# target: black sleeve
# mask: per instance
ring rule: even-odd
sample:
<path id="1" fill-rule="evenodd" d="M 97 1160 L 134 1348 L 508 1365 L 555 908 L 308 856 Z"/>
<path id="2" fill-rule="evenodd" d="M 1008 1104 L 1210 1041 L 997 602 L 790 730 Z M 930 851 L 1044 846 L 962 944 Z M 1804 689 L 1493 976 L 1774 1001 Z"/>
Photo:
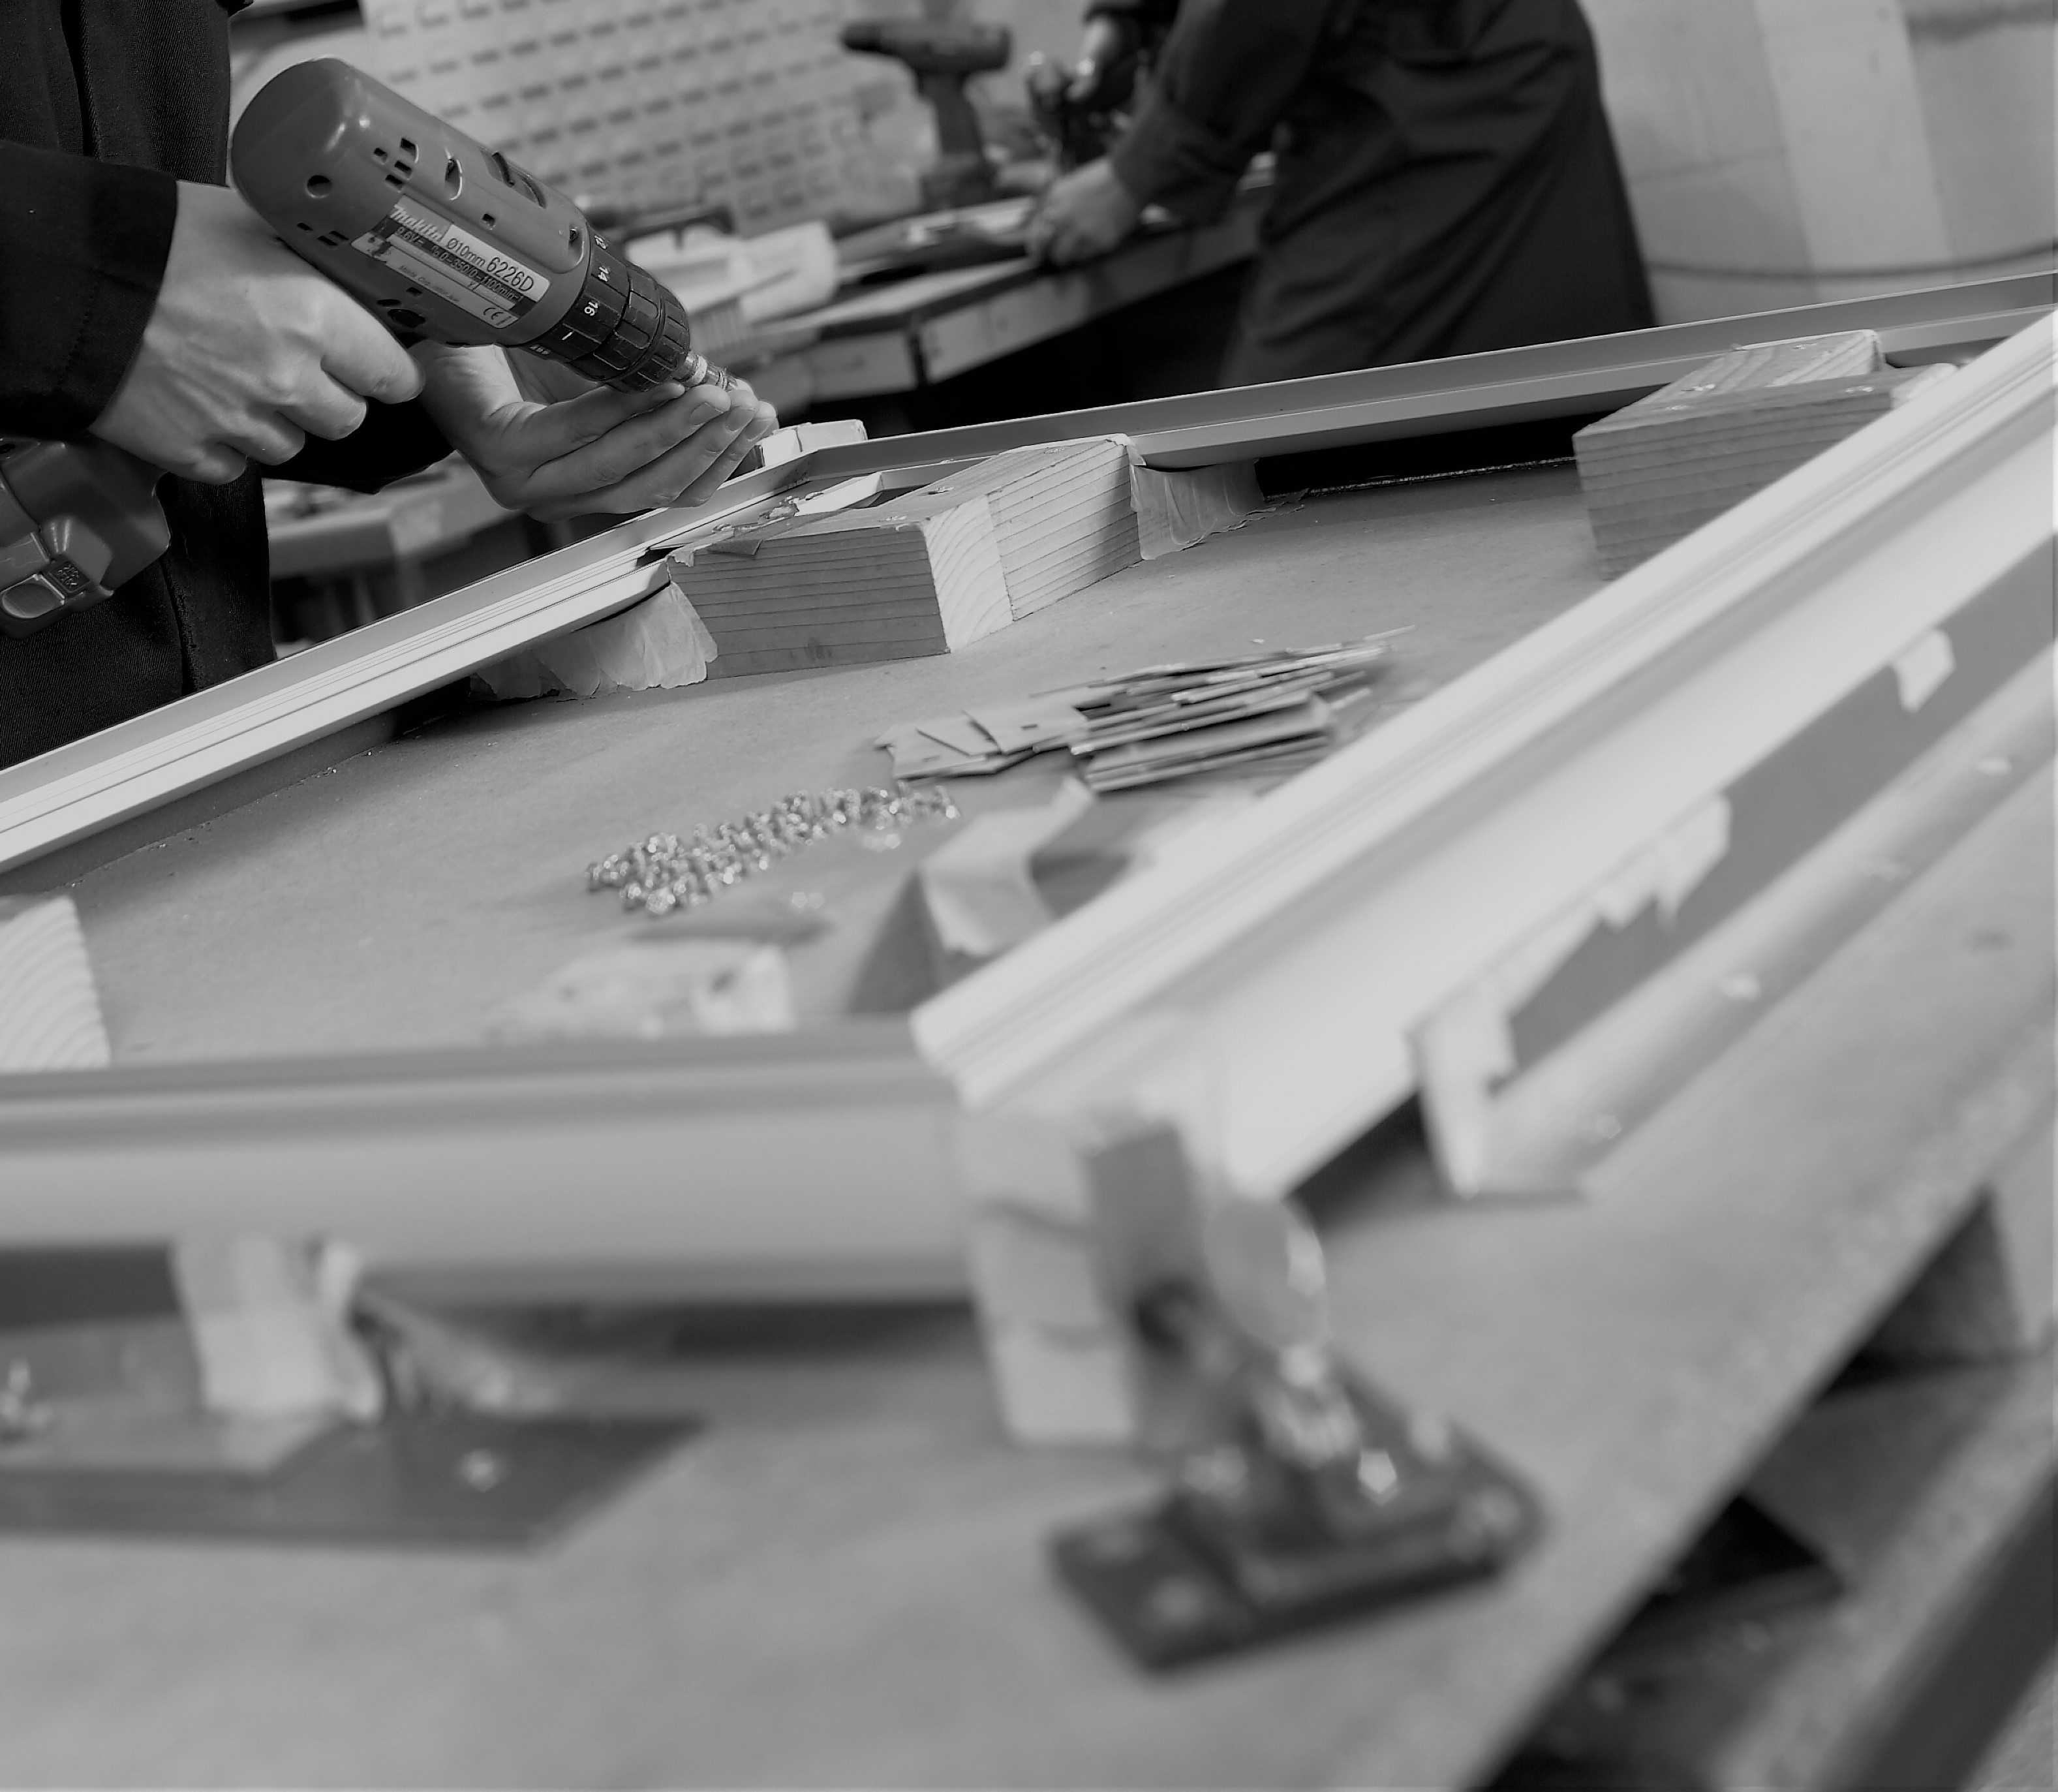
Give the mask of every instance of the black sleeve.
<path id="1" fill-rule="evenodd" d="M 1130 129 L 1108 157 L 1115 173 L 1135 197 L 1164 206 L 1190 221 L 1206 221 L 1223 209 L 1250 158 L 1268 145 L 1275 126 L 1309 75 L 1329 26 L 1335 0 L 1185 0 L 1157 61 L 1152 86 Z"/>
<path id="2" fill-rule="evenodd" d="M 1125 22 L 1134 34 L 1132 41 L 1139 42 L 1170 29 L 1178 9 L 1179 0 L 1088 0 L 1084 15 L 1088 21 L 1098 16 L 1109 16 Z"/>
<path id="3" fill-rule="evenodd" d="M 452 451 L 449 443 L 419 401 L 398 404 L 369 403 L 365 421 L 352 435 L 336 442 L 309 436 L 301 453 L 284 465 L 261 469 L 268 476 L 371 492 L 443 459 Z"/>
<path id="4" fill-rule="evenodd" d="M 0 141 L 0 430 L 46 439 L 81 437 L 113 397 L 134 356 L 160 288 L 177 213 L 177 183 L 166 173 Z"/>

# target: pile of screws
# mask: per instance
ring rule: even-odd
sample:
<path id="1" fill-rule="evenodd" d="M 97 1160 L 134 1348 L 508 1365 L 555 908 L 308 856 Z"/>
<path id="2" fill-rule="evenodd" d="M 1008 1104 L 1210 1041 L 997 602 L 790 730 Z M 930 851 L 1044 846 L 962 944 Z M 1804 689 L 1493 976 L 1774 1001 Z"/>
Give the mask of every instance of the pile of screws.
<path id="1" fill-rule="evenodd" d="M 905 825 L 954 821 L 959 813 L 948 794 L 939 786 L 894 791 L 878 788 L 789 794 L 769 809 L 713 828 L 701 827 L 688 837 L 656 833 L 588 867 L 588 888 L 618 890 L 625 908 L 655 916 L 708 903 L 717 892 L 763 872 L 807 844 L 848 828 L 883 832 Z"/>

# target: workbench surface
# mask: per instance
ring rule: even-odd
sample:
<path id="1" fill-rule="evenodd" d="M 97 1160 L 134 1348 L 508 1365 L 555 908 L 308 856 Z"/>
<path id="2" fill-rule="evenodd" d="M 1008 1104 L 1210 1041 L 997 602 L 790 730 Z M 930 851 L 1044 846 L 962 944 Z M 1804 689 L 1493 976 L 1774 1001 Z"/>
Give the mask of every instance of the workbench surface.
<path id="1" fill-rule="evenodd" d="M 1419 1134 L 1403 1115 L 1319 1174 L 1307 1194 L 1329 1236 L 1343 1350 L 1402 1397 L 1448 1411 L 1536 1486 L 1549 1515 L 1545 1540 L 1506 1579 L 1162 1683 L 1138 1676 L 1055 1587 L 1041 1552 L 1049 1528 L 1143 1488 L 1138 1468 L 1112 1456 L 1017 1450 L 1002 1438 L 971 1321 L 956 1310 L 623 1318 L 581 1333 L 597 1397 L 629 1408 L 684 1400 L 710 1428 L 557 1547 L 527 1556 L 0 1540 L 0 1778 L 11 1783 L 1452 1786 L 1491 1770 L 1969 1214 L 1996 1146 L 2033 1128 L 2050 1085 L 2048 785 L 2033 785 L 1991 823 L 1865 979 L 1795 1020 L 1669 1136 L 1635 1147 L 1595 1200 L 1464 1208 L 1438 1198 Z M 581 888 L 585 860 L 650 828 L 720 818 L 791 789 L 878 778 L 868 741 L 885 724 L 1160 658 L 1412 626 L 1392 700 L 1446 680 L 1593 589 L 1598 577 L 1572 473 L 1555 466 L 1312 497 L 1174 558 L 1139 566 L 952 658 L 475 713 L 399 741 L 92 872 L 77 888 L 120 1057 L 133 1063 L 470 1039 L 490 1002 L 550 970 L 608 921 Z M 1997 1526 L 2049 1475 L 2048 1361 L 1964 1384 L 1927 1436 L 1987 1439 Z M 1811 1783 L 1826 1756 L 1806 1726 L 1846 1693 L 1818 1690 L 1752 1758 L 1758 1784 Z M 1951 1557 L 1949 1532 L 1873 1515 L 1865 1550 L 1909 1560 L 1910 1611 Z M 1908 1511 L 1949 1464 L 1941 1444 L 1913 1468 Z"/>
<path id="2" fill-rule="evenodd" d="M 823 671 L 717 680 L 678 691 L 496 706 L 438 725 L 129 856 L 86 876 L 75 889 L 120 1063 L 407 1048 L 478 1040 L 495 1009 L 592 945 L 649 928 L 584 888 L 587 863 L 648 832 L 736 818 L 791 791 L 887 782 L 889 763 L 870 743 L 889 725 L 1186 656 L 1317 644 L 1401 628 L 1387 701 L 1417 698 L 1592 590 L 1599 581 L 1573 471 L 1550 467 L 1295 500 L 1183 554 L 1139 565 L 952 655 Z M 869 932 L 899 884 L 897 863 L 884 865 L 816 965 L 796 960 L 804 1012 L 835 1011 Z M 967 806 L 1031 801 L 1053 761 L 1045 757 L 998 779 L 957 781 Z"/>

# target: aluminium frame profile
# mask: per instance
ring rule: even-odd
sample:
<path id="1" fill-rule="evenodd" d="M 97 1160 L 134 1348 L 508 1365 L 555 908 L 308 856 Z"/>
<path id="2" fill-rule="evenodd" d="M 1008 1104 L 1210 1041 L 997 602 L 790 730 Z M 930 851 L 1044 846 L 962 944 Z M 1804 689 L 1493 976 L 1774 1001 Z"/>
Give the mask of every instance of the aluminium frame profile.
<path id="1" fill-rule="evenodd" d="M 654 589 L 650 550 L 684 546 L 808 476 L 810 456 L 727 482 L 716 503 L 697 511 L 654 511 L 606 532 L 86 737 L 0 771 L 0 872 L 266 762 L 452 681 L 525 646 L 604 618 L 634 603 Z"/>
<path id="2" fill-rule="evenodd" d="M 1627 793 L 1621 813 L 1566 840 L 1564 791 L 1641 730 L 1647 744 L 1614 760 L 1645 773 L 1679 756 L 1648 751 L 1654 709 L 1686 699 L 1734 711 L 1737 679 L 1802 625 L 1815 642 L 1784 667 L 1753 739 L 1806 716 L 1906 646 L 2023 530 L 2024 469 L 2042 471 L 2032 531 L 2048 535 L 2054 332 L 2048 319 L 1245 812 L 1236 828 L 1191 843 L 916 1011 L 911 1026 L 866 1035 L 898 1095 L 868 1087 L 821 1035 L 681 1055 L 651 1047 L 521 1057 L 486 1051 L 272 1066 L 226 1063 L 6 1079 L 0 1087 L 0 1240 L 159 1236 L 167 1228 L 241 1230 L 284 1224 L 352 1239 L 376 1262 L 545 1266 L 551 1287 L 636 1266 L 643 1279 L 765 1292 L 940 1292 L 960 1278 L 958 1140 L 982 1113 L 1074 1121 L 1114 1106 L 1182 1122 L 1193 1149 L 1253 1190 L 1285 1188 L 1408 1092 L 1405 1030 L 1422 1011 L 1682 804 L 1681 789 L 1754 749 L 1734 729 L 1704 728 L 1686 763 Z M 723 1134 L 722 1103 L 782 1115 L 777 1150 L 765 1154 Z M 1508 886 L 1508 864 L 1539 872 L 1533 887 L 1453 922 L 1472 885 Z M 636 558 L 616 533 L 586 565 L 618 586 Z M 675 513 L 630 526 L 645 544 L 680 533 Z"/>
<path id="3" fill-rule="evenodd" d="M 2058 273 L 2012 276 L 1960 286 L 1805 306 L 1335 374 L 963 427 L 828 451 L 820 469 L 842 475 L 889 465 L 907 441 L 919 440 L 933 459 L 971 459 L 1031 443 L 1110 434 L 1126 435 L 1145 463 L 1166 471 L 1527 421 L 1597 415 L 1632 403 L 1742 344 L 1867 328 L 1877 333 L 1886 355 L 1913 360 L 1985 348 L 2015 334 L 2058 303 Z"/>
<path id="4" fill-rule="evenodd" d="M 974 459 L 1039 443 L 1111 434 L 1126 435 L 1146 464 L 1174 470 L 1308 449 L 1612 409 L 1666 383 L 1742 340 L 1873 327 L 1891 352 L 1961 350 L 2000 339 L 2058 300 L 2058 277 L 2027 276 L 1882 299 L 1830 303 L 1708 323 L 1694 324 L 824 448 L 729 483 L 709 508 L 653 511 L 605 533 L 12 767 L 0 769 L 0 872 L 375 716 L 516 650 L 625 608 L 650 588 L 642 554 L 658 543 L 682 545 L 796 483 Z"/>

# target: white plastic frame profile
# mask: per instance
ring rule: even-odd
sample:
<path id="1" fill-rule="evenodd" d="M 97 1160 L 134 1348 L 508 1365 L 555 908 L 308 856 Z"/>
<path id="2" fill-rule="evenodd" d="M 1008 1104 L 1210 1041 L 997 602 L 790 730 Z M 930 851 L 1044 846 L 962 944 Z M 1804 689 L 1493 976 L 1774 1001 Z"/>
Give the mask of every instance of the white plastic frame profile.
<path id="1" fill-rule="evenodd" d="M 1432 1007 L 1706 797 L 1719 789 L 2053 537 L 2054 431 L 2058 429 L 2058 333 L 2046 316 L 1895 414 L 1873 423 L 1251 808 L 1231 828 L 1190 836 L 1178 852 L 916 1011 L 916 1040 L 971 1106 L 1060 1115 L 1114 1103 L 1175 1121 L 1230 1183 L 1259 1194 L 1288 1189 L 1411 1092 L 1408 1030 Z"/>

